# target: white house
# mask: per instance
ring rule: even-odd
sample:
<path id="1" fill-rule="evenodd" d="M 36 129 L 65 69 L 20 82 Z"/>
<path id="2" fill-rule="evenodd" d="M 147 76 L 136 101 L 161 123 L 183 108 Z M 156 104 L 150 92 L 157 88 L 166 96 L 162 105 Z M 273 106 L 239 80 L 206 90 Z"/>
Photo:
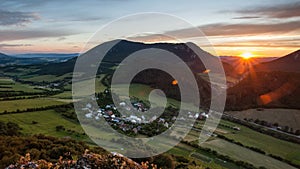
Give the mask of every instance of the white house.
<path id="1" fill-rule="evenodd" d="M 92 118 L 93 113 L 92 115 L 92 113 L 89 113 L 85 114 L 85 117 L 88 118 Z"/>
<path id="2" fill-rule="evenodd" d="M 126 118 L 133 123 L 141 123 L 142 119 L 134 115 L 130 115 L 130 117 Z"/>
<path id="3" fill-rule="evenodd" d="M 92 105 L 89 103 L 87 103 L 86 106 L 86 108 L 92 108 Z"/>
<path id="4" fill-rule="evenodd" d="M 202 112 L 201 115 L 202 117 L 209 118 L 209 115 L 204 112 Z"/>
<path id="5" fill-rule="evenodd" d="M 167 129 L 169 126 L 168 121 L 167 123 L 166 121 L 164 125 Z"/>
<path id="6" fill-rule="evenodd" d="M 119 105 L 122 106 L 126 106 L 126 103 L 124 102 L 120 102 Z"/>
<path id="7" fill-rule="evenodd" d="M 156 120 L 157 118 L 157 116 L 155 115 L 148 121 L 151 122 L 152 122 Z"/>
<path id="8" fill-rule="evenodd" d="M 158 122 L 165 123 L 165 119 L 164 118 L 160 118 Z"/>

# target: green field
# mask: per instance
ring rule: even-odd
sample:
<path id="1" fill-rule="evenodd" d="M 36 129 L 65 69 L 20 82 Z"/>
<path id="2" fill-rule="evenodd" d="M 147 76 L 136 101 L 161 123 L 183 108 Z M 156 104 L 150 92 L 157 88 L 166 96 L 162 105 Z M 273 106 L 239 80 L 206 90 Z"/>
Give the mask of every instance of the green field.
<path id="1" fill-rule="evenodd" d="M 37 71 L 37 69 L 33 67 L 28 68 L 27 65 L 25 69 L 25 66 L 13 66 L 13 71 L 11 71 L 11 68 L 8 72 L 4 69 L 3 71 L 1 68 L 0 73 L 1 73 L 7 76 L 15 77 L 19 77 L 20 78 L 24 76 L 28 76 L 28 74 L 30 74 L 36 71 Z"/>
<path id="2" fill-rule="evenodd" d="M 300 110 L 292 109 L 265 109 L 261 110 L 254 109 L 250 109 L 246 110 L 240 111 L 235 111 L 225 112 L 240 119 L 244 119 L 244 118 L 256 120 L 255 119 L 263 120 L 272 123 L 272 124 L 277 123 L 281 126 L 288 126 L 294 130 L 295 132 L 298 128 L 300 131 Z"/>
<path id="3" fill-rule="evenodd" d="M 227 155 L 237 160 L 239 160 L 247 162 L 253 164 L 253 165 L 258 167 L 260 166 L 264 166 L 271 169 L 286 169 L 288 168 L 291 169 L 295 168 L 287 164 L 272 158 L 250 150 L 224 140 L 218 139 L 214 139 L 216 140 L 209 141 L 202 144 L 201 146 L 210 148 L 220 153 L 220 154 Z"/>
<path id="4" fill-rule="evenodd" d="M 95 94 L 90 92 L 94 92 L 92 91 L 99 93 L 97 92 L 102 92 L 107 88 L 101 83 L 101 79 L 103 78 L 103 75 L 96 77 L 95 82 L 95 87 L 93 91 L 92 85 L 93 81 L 92 79 L 79 82 L 78 82 L 74 85 L 77 85 L 79 89 L 82 89 L 79 92 L 81 93 L 79 94 L 84 96 L 93 94 Z M 73 85 L 69 84 L 63 87 L 68 90 L 70 90 L 53 96 L 51 97 L 68 99 L 72 98 L 72 94 L 71 89 L 72 91 L 72 86 Z"/>
<path id="5" fill-rule="evenodd" d="M 11 78 L 5 77 L 0 77 L 0 84 L 10 84 L 14 82 Z"/>
<path id="6" fill-rule="evenodd" d="M 66 73 L 68 74 L 65 74 L 61 76 L 52 75 L 48 75 L 32 76 L 33 77 L 29 76 L 24 78 L 21 80 L 36 82 L 51 82 L 58 81 L 62 80 L 66 78 L 72 78 L 72 74 L 70 73 Z"/>
<path id="7" fill-rule="evenodd" d="M 1 121 L 12 122 L 17 123 L 22 129 L 22 133 L 26 134 L 27 135 L 39 134 L 43 134 L 51 136 L 60 137 L 69 136 L 73 138 L 80 139 L 86 139 L 86 136 L 78 135 L 76 132 L 76 134 L 65 131 L 56 131 L 56 126 L 60 125 L 64 126 L 67 130 L 72 130 L 77 132 L 81 134 L 84 132 L 80 125 L 77 123 L 66 119 L 53 110 L 48 110 L 44 111 L 32 112 L 26 113 L 14 114 L 0 115 Z M 37 122 L 37 124 L 32 124 L 33 121 Z"/>
<path id="8" fill-rule="evenodd" d="M 21 110 L 19 111 L 25 110 L 28 108 L 33 108 L 44 107 L 48 106 L 57 105 L 66 104 L 65 102 L 54 100 L 56 99 L 44 98 L 38 98 L 34 99 L 24 99 L 20 100 L 2 101 L 0 103 L 0 109 L 2 112 L 6 110 L 7 111 L 9 112 L 14 111 Z"/>
<path id="9" fill-rule="evenodd" d="M 141 84 L 130 84 L 129 95 L 132 97 L 136 97 L 140 100 L 147 101 L 149 101 L 149 95 L 151 92 L 154 89 L 147 85 Z M 154 104 L 155 102 L 157 106 L 165 106 L 161 104 L 164 102 L 164 97 L 156 93 L 152 93 Z M 168 98 L 167 99 L 167 106 L 171 106 L 180 107 L 180 101 L 174 99 Z M 196 108 L 193 104 L 189 103 L 182 103 L 182 107 L 183 106 L 191 110 L 192 111 L 199 111 L 199 108 Z M 116 88 L 121 88 L 124 86 L 122 85 L 116 85 Z M 126 95 L 125 93 L 120 92 L 121 94 Z M 121 96 L 120 96 L 121 98 L 123 97 Z"/>
<path id="10" fill-rule="evenodd" d="M 225 162 L 212 154 L 206 152 L 195 148 L 190 146 L 183 143 L 180 143 L 166 153 L 168 153 L 174 155 L 182 156 L 192 161 L 200 161 L 202 166 L 205 168 L 207 167 L 215 169 L 216 168 L 223 168 L 238 169 L 242 169 L 244 168 L 240 167 L 233 163 L 229 162 Z"/>
<path id="11" fill-rule="evenodd" d="M 154 89 L 147 85 L 141 84 L 131 84 L 130 87 L 130 95 L 139 98 L 141 100 L 148 101 L 149 99 L 149 95 L 152 90 L 154 90 Z M 178 106 L 180 103 L 179 101 L 172 99 L 169 98 L 167 99 L 168 105 L 174 105 Z M 162 96 L 158 95 L 159 94 L 154 94 L 153 97 L 156 103 L 161 103 L 162 99 Z M 161 104 L 160 106 L 162 106 Z"/>
<path id="12" fill-rule="evenodd" d="M 258 148 L 262 150 L 268 154 L 271 154 L 279 156 L 283 158 L 291 161 L 296 164 L 299 164 L 300 145 L 293 143 L 285 141 L 266 135 L 260 133 L 241 125 L 230 122 L 229 121 L 221 120 L 220 124 L 216 130 L 215 133 L 226 136 L 226 137 L 234 140 L 241 143 L 246 146 Z M 220 142 L 224 143 L 222 148 L 219 144 L 205 144 L 210 146 L 208 148 L 219 148 L 223 150 L 217 151 L 221 153 L 223 152 L 227 152 L 226 155 L 233 156 L 228 153 L 233 151 L 227 144 L 230 143 L 224 140 L 216 141 L 212 137 L 210 140 L 214 140 L 210 143 L 218 143 Z M 184 140 L 191 141 L 196 140 L 197 136 L 194 131 L 190 133 Z M 235 126 L 240 127 L 241 131 L 236 131 L 231 128 L 225 127 L 221 125 L 233 127 Z M 269 159 L 270 157 L 264 155 L 260 155 L 256 158 L 259 158 L 265 160 Z M 235 145 L 236 149 L 246 149 L 238 145 Z M 198 123 L 197 128 L 204 124 L 202 123 Z M 256 153 L 249 149 L 247 150 Z M 209 143 L 209 139 L 207 142 Z"/>
<path id="13" fill-rule="evenodd" d="M 0 88 L 0 91 L 16 91 L 31 92 L 42 92 L 42 90 L 36 89 L 34 89 L 34 86 L 31 86 L 27 84 L 24 84 L 16 82 L 9 82 L 13 84 L 0 85 L 0 86 L 11 87 L 9 88 Z"/>
<path id="14" fill-rule="evenodd" d="M 0 86 L 0 91 L 6 92 L 4 91 L 17 92 L 43 92 L 43 91 L 39 89 L 35 89 L 36 86 L 32 86 L 30 85 L 17 82 L 16 82 L 12 79 L 8 77 L 0 77 Z M 3 88 L 1 88 L 1 87 L 5 87 Z"/>
<path id="15" fill-rule="evenodd" d="M 260 133 L 241 125 L 222 120 L 221 124 L 224 124 L 232 126 L 236 126 L 240 127 L 241 130 L 238 132 L 230 132 L 224 135 L 227 137 L 233 139 L 236 141 L 241 142 L 242 144 L 247 146 L 259 148 L 267 153 L 277 155 L 289 160 L 297 164 L 300 164 L 300 145 L 282 140 L 263 134 Z"/>

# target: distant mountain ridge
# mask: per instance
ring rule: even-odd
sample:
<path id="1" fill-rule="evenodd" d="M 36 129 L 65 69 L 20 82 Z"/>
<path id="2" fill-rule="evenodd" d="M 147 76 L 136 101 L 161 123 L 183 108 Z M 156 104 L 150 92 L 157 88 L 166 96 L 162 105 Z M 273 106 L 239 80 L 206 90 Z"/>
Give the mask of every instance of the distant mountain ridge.
<path id="1" fill-rule="evenodd" d="M 0 66 L 15 65 L 30 65 L 48 63 L 55 63 L 64 62 L 74 57 L 78 56 L 78 54 L 22 54 L 14 56 L 7 55 L 2 53 L 0 53 Z"/>
<path id="2" fill-rule="evenodd" d="M 255 67 L 255 70 L 258 71 L 266 72 L 275 71 L 294 72 L 296 72 L 300 73 L 300 50 L 297 50 L 287 55 L 277 59 L 269 62 L 263 63 Z"/>
<path id="3" fill-rule="evenodd" d="M 3 53 L 0 53 L 0 58 L 3 59 L 1 58 L 11 57 Z"/>
<path id="4" fill-rule="evenodd" d="M 233 65 L 239 60 L 244 59 L 239 56 L 220 56 L 220 57 L 222 61 L 230 64 Z M 254 64 L 258 64 L 272 61 L 278 59 L 278 57 L 254 57 L 250 59 L 254 61 L 253 62 Z"/>
<path id="5" fill-rule="evenodd" d="M 79 53 L 23 53 L 25 54 L 20 54 L 12 55 L 13 57 L 22 58 L 60 58 L 58 57 L 65 58 L 76 57 L 80 55 Z"/>

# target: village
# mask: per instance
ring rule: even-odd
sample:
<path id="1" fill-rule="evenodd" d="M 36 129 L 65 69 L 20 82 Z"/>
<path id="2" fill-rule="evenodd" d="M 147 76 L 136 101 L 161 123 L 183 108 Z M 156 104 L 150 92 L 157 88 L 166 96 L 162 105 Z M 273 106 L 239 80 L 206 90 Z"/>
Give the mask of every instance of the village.
<path id="1" fill-rule="evenodd" d="M 93 107 L 91 103 L 87 103 L 82 109 L 84 113 L 84 119 L 91 120 L 100 121 L 101 118 L 103 118 L 112 126 L 119 129 L 124 132 L 127 132 L 137 134 L 145 133 L 145 131 L 142 131 L 145 125 L 152 125 L 153 129 L 156 129 L 156 134 L 164 131 L 167 129 L 177 120 L 184 122 L 191 120 L 204 120 L 210 116 L 205 112 L 195 112 L 187 111 L 186 117 L 181 117 L 177 119 L 176 115 L 178 112 L 178 110 L 173 108 L 168 107 L 161 116 L 154 115 L 152 116 L 146 116 L 147 110 L 149 109 L 147 105 L 140 100 L 136 100 L 133 102 L 131 102 L 132 106 L 128 105 L 125 101 L 119 102 L 118 106 L 114 105 L 111 99 L 111 103 L 103 105 L 97 108 Z M 133 114 L 127 115 L 122 115 L 118 112 L 117 107 L 121 108 L 129 112 L 133 112 L 135 111 L 140 112 L 139 115 Z M 105 98 L 94 97 L 93 99 L 99 102 Z M 107 91 L 103 92 L 109 95 Z"/>

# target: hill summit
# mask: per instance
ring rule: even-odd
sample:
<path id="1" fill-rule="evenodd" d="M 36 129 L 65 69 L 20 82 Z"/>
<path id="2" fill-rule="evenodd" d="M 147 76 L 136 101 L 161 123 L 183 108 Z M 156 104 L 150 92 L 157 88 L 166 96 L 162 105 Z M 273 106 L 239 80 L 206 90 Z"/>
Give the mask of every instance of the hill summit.
<path id="1" fill-rule="evenodd" d="M 256 69 L 257 71 L 261 71 L 268 72 L 273 71 L 292 72 L 300 72 L 300 49 L 298 50 L 293 52 L 287 55 L 275 60 L 269 62 L 263 63 L 257 66 Z"/>

